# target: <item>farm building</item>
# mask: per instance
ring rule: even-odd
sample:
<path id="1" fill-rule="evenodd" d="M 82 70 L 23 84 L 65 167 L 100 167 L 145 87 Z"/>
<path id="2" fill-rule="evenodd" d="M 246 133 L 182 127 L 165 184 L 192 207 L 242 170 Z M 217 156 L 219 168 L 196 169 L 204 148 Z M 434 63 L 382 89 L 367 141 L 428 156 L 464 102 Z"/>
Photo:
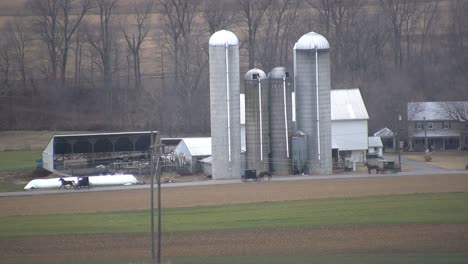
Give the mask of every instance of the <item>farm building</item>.
<path id="1" fill-rule="evenodd" d="M 182 138 L 178 145 L 174 148 L 174 154 L 178 163 L 178 169 L 181 174 L 188 174 L 197 173 L 201 171 L 201 165 L 199 161 L 205 158 L 210 157 L 212 152 L 211 147 L 211 137 L 203 137 L 201 138 Z M 181 170 L 183 167 L 184 171 Z"/>
<path id="2" fill-rule="evenodd" d="M 110 172 L 114 172 L 108 170 L 122 170 L 128 172 L 134 173 L 133 169 L 137 170 L 141 168 L 141 164 L 149 165 L 148 161 L 150 157 L 149 153 L 149 149 L 151 145 L 151 135 L 156 138 L 157 132 L 146 131 L 144 132 L 129 132 L 107 133 L 57 135 L 53 136 L 44 150 L 42 156 L 44 169 L 49 171 L 72 175 L 92 175 L 97 173 Z M 138 162 L 139 166 L 135 165 Z"/>
<path id="3" fill-rule="evenodd" d="M 383 148 L 388 150 L 389 149 L 396 149 L 396 138 L 395 133 L 391 130 L 389 128 L 385 127 L 374 133 L 374 137 L 380 137 L 383 145 Z"/>
<path id="4" fill-rule="evenodd" d="M 410 150 L 419 151 L 424 151 L 425 149 L 434 150 L 455 150 L 468 149 L 468 123 L 466 120 L 468 109 L 468 100 L 461 102 L 411 102 L 407 104 L 409 146 Z"/>
<path id="5" fill-rule="evenodd" d="M 369 117 L 359 89 L 355 88 L 356 89 L 343 89 L 331 90 L 331 108 L 332 130 L 332 145 L 339 149 L 338 150 L 339 160 L 347 160 L 351 162 L 365 162 L 366 153 L 368 149 L 368 121 Z"/>
<path id="6" fill-rule="evenodd" d="M 373 136 L 375 137 L 369 137 L 368 140 L 368 153 L 371 154 L 376 154 L 380 157 L 384 156 L 383 155 L 383 144 L 381 138 L 377 136 Z"/>

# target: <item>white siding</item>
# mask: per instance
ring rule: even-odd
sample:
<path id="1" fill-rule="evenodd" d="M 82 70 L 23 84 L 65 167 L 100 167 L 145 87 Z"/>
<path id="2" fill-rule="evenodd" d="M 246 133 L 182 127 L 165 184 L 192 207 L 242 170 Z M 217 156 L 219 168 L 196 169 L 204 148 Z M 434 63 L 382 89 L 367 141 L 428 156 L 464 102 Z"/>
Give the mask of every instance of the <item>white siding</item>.
<path id="1" fill-rule="evenodd" d="M 350 121 L 332 121 L 332 145 L 339 147 L 339 151 L 358 150 L 368 150 L 368 133 L 367 120 L 352 120 Z"/>
<path id="2" fill-rule="evenodd" d="M 54 157 L 53 148 L 54 142 L 54 138 L 53 136 L 44 150 L 42 154 L 43 166 L 43 168 L 51 172 L 54 172 Z"/>

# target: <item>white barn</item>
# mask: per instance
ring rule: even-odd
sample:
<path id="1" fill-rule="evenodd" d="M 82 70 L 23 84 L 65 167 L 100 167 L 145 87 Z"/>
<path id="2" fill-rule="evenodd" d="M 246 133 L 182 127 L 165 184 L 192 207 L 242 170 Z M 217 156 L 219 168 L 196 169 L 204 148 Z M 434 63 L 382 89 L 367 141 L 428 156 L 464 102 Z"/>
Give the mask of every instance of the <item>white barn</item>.
<path id="1" fill-rule="evenodd" d="M 180 166 L 185 167 L 189 173 L 195 173 L 200 171 L 201 169 L 199 162 L 200 160 L 205 158 L 211 156 L 211 137 L 199 137 L 197 138 L 182 138 L 181 140 L 174 150 L 174 153 L 178 162 Z"/>
<path id="2" fill-rule="evenodd" d="M 345 159 L 351 162 L 365 162 L 368 149 L 368 122 L 369 116 L 360 92 L 358 88 L 352 89 L 341 89 L 331 90 L 331 108 L 332 130 L 332 146 L 338 149 L 339 160 Z"/>

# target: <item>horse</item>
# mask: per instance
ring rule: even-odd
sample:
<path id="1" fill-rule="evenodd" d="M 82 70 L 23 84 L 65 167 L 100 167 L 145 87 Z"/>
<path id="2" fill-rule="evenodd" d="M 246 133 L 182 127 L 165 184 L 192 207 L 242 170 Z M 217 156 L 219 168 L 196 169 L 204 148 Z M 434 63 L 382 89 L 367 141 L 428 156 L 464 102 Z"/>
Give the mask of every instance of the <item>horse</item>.
<path id="1" fill-rule="evenodd" d="M 369 174 L 371 174 L 371 171 L 373 170 L 377 171 L 376 172 L 377 175 L 380 171 L 380 169 L 378 165 L 376 165 L 366 164 L 368 171 Z"/>
<path id="2" fill-rule="evenodd" d="M 61 184 L 59 188 L 57 189 L 61 189 L 62 187 L 66 188 L 68 186 L 72 186 L 70 187 L 76 188 L 75 183 L 74 185 L 74 181 L 68 181 L 64 180 L 61 176 L 59 180 L 60 182 L 61 180 Z"/>
<path id="3" fill-rule="evenodd" d="M 257 177 L 258 180 L 263 180 L 265 176 L 267 176 L 269 181 L 272 179 L 272 175 L 271 172 L 263 171 L 262 173 L 261 171 Z"/>

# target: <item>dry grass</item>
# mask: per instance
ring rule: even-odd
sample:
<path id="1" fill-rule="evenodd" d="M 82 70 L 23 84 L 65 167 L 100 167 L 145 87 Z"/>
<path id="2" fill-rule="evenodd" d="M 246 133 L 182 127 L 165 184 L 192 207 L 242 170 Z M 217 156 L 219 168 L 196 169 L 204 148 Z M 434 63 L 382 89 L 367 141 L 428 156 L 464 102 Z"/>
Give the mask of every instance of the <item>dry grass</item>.
<path id="1" fill-rule="evenodd" d="M 468 151 L 455 151 L 453 152 L 432 152 L 432 161 L 429 162 L 431 165 L 446 169 L 464 169 L 468 164 Z M 424 157 L 424 153 L 415 153 L 413 154 L 405 154 L 405 158 L 416 161 L 425 162 Z"/>
<path id="2" fill-rule="evenodd" d="M 23 150 L 27 151 L 32 150 L 43 150 L 47 145 L 53 135 L 58 134 L 69 134 L 90 133 L 86 132 L 72 131 L 74 132 L 66 131 L 0 131 L 0 151 L 19 151 Z"/>

